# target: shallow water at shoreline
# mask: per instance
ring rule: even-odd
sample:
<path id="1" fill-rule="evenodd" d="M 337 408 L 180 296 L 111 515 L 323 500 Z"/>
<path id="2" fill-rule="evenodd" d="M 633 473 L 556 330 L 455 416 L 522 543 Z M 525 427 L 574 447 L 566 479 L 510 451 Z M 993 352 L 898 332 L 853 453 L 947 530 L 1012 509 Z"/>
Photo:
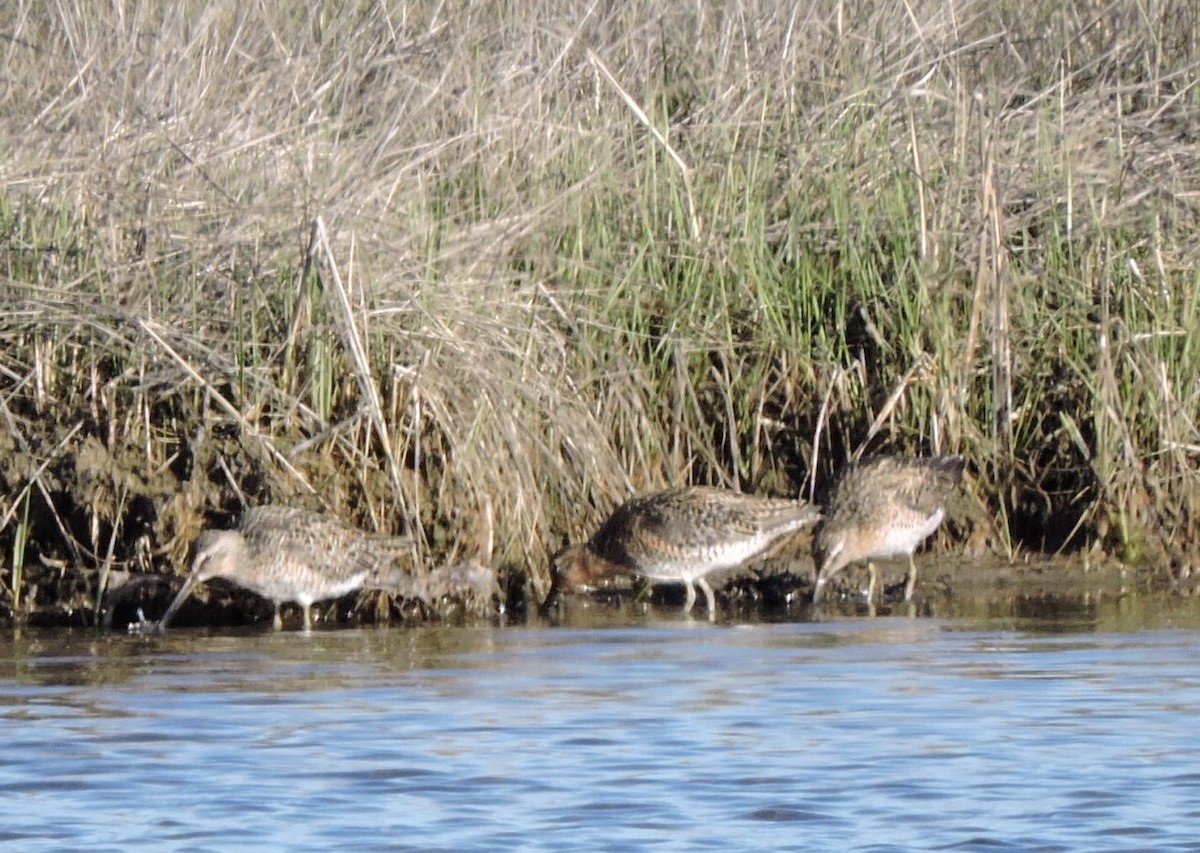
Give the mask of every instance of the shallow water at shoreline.
<path id="1" fill-rule="evenodd" d="M 190 630 L 149 637 L 74 631 L 22 631 L 0 640 L 0 786 L 10 807 L 0 838 L 24 849 L 218 849 L 264 842 L 299 850 L 357 847 L 396 849 L 871 849 L 1200 849 L 1194 834 L 1200 799 L 1192 732 L 1200 704 L 1200 602 L 1174 595 L 1102 599 L 1087 615 L 1069 618 L 843 618 L 746 625 L 687 622 L 673 611 L 587 606 L 571 610 L 560 627 L 404 628 L 295 632 Z"/>

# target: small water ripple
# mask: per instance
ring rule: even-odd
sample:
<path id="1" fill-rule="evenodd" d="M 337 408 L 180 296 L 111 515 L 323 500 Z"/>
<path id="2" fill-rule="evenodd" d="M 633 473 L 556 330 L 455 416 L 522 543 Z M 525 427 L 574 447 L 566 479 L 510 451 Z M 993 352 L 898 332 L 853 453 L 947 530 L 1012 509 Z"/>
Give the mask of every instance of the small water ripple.
<path id="1" fill-rule="evenodd" d="M 1 793 L 10 805 L 0 838 L 24 849 L 217 849 L 263 843 L 298 851 L 352 846 L 431 850 L 689 849 L 834 850 L 1200 850 L 1192 831 L 1200 811 L 1200 785 L 1191 733 L 1200 705 L 1200 634 L 1182 630 L 1050 636 L 915 619 L 732 628 L 656 623 L 609 629 L 446 629 L 217 636 L 183 633 L 155 639 L 38 638 L 46 662 L 15 642 L 0 649 Z"/>

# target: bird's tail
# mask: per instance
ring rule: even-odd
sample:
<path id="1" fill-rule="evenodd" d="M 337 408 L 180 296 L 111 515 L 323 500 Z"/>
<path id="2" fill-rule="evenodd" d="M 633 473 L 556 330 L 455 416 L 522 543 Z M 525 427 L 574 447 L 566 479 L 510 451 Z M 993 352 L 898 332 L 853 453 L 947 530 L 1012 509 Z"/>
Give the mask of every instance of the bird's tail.
<path id="1" fill-rule="evenodd" d="M 962 481 L 965 469 L 965 458 L 960 455 L 948 455 L 929 458 L 925 461 L 928 469 L 935 473 L 938 480 L 951 488 L 959 485 Z"/>

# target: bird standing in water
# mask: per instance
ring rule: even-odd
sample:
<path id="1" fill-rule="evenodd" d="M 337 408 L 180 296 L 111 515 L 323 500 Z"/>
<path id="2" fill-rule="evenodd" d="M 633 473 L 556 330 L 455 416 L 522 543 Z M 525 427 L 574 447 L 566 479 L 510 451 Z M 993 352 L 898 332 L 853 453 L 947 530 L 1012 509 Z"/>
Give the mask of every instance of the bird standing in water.
<path id="1" fill-rule="evenodd" d="M 763 553 L 780 538 L 820 519 L 820 509 L 802 500 L 766 498 L 709 487 L 684 487 L 635 498 L 622 504 L 585 544 L 569 547 L 554 557 L 555 583 L 567 592 L 616 574 L 635 573 L 654 581 L 682 582 L 686 588 L 685 613 L 690 613 L 696 601 L 695 583 L 705 594 L 709 621 L 716 620 L 715 595 L 705 576 L 720 570 L 734 568 Z"/>
<path id="2" fill-rule="evenodd" d="M 283 602 L 297 602 L 303 609 L 305 631 L 312 630 L 311 607 L 314 602 L 337 598 L 362 588 L 392 589 L 407 576 L 394 565 L 394 559 L 410 547 L 410 538 L 370 534 L 322 514 L 295 508 L 270 505 L 246 509 L 236 530 L 205 530 L 197 540 L 191 573 L 157 625 L 163 628 L 196 585 L 214 578 L 224 578 L 274 602 L 274 629 L 282 629 L 280 606 Z"/>
<path id="3" fill-rule="evenodd" d="M 817 573 L 813 597 L 814 604 L 820 601 L 829 579 L 848 565 L 867 560 L 870 577 L 867 600 L 873 603 L 879 577 L 873 560 L 907 555 L 909 563 L 905 600 L 911 600 L 918 577 L 913 556 L 915 549 L 936 530 L 943 520 L 947 497 L 962 481 L 965 464 L 962 457 L 956 455 L 927 458 L 884 456 L 872 458 L 850 467 L 842 474 L 825 508 L 823 521 L 814 534 L 814 557 Z"/>

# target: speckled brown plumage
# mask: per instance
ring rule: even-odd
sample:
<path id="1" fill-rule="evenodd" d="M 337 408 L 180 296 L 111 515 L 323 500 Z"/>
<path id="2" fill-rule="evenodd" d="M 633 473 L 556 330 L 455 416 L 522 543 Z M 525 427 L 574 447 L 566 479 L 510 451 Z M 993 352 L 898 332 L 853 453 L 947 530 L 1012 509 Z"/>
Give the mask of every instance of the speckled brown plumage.
<path id="1" fill-rule="evenodd" d="M 759 555 L 781 537 L 816 521 L 820 516 L 819 509 L 801 500 L 765 498 L 709 487 L 686 487 L 635 498 L 620 506 L 585 544 L 570 547 L 555 557 L 556 582 L 567 592 L 615 574 L 636 573 L 652 580 L 682 582 L 687 588 L 685 611 L 690 613 L 696 598 L 694 583 L 705 593 L 709 619 L 715 619 L 715 598 L 705 576 L 715 571 L 736 567 Z"/>
<path id="2" fill-rule="evenodd" d="M 911 600 L 917 579 L 913 552 L 943 521 L 946 499 L 962 480 L 965 462 L 961 456 L 922 458 L 879 456 L 849 467 L 842 475 L 825 507 L 824 520 L 814 534 L 814 556 L 817 572 L 813 601 L 819 602 L 829 578 L 850 564 L 867 560 L 871 578 L 868 597 L 872 601 L 878 582 L 873 560 L 904 556 L 910 561 L 905 600 Z"/>
<path id="3" fill-rule="evenodd" d="M 406 577 L 394 564 L 394 559 L 409 548 L 409 538 L 370 534 L 319 513 L 283 506 L 262 506 L 246 510 L 236 530 L 207 530 L 198 537 L 191 573 L 158 624 L 163 627 L 196 585 L 214 578 L 225 578 L 274 602 L 274 627 L 281 628 L 280 605 L 284 602 L 298 602 L 303 609 L 305 630 L 311 630 L 311 606 L 314 602 L 336 598 L 362 588 L 392 589 Z"/>

